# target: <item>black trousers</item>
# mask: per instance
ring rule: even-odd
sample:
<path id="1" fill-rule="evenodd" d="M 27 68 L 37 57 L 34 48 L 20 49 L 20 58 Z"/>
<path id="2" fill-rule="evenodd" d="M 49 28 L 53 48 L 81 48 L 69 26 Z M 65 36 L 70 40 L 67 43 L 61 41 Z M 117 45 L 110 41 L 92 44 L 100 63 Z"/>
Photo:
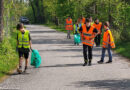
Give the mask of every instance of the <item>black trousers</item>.
<path id="1" fill-rule="evenodd" d="M 89 60 L 87 59 L 91 60 L 92 58 L 92 49 L 93 47 L 83 44 L 83 50 L 84 60 Z"/>
<path id="2" fill-rule="evenodd" d="M 95 38 L 96 47 L 97 46 L 101 45 L 100 44 L 101 38 L 101 34 L 98 34 Z"/>

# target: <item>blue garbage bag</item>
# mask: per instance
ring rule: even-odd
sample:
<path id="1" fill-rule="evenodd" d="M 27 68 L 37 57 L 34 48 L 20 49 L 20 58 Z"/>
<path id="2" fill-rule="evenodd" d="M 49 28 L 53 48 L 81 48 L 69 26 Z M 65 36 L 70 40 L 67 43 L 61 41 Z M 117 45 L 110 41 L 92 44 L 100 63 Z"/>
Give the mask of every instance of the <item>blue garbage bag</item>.
<path id="1" fill-rule="evenodd" d="M 81 38 L 79 33 L 75 34 L 74 35 L 74 43 L 79 44 L 81 42 Z"/>
<path id="2" fill-rule="evenodd" d="M 31 55 L 31 62 L 30 63 L 31 65 L 36 67 L 37 69 L 41 64 L 41 57 L 38 51 L 39 50 L 34 50 L 33 48 Z"/>

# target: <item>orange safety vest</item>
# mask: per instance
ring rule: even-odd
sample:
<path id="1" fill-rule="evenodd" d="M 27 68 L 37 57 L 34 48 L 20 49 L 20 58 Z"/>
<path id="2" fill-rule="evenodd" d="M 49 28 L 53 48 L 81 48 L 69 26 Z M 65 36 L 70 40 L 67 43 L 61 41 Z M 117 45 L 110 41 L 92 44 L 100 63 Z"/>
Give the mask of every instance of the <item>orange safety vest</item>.
<path id="1" fill-rule="evenodd" d="M 87 30 L 85 23 L 82 27 L 83 31 L 82 32 L 82 43 L 89 46 L 93 46 L 94 44 L 94 38 L 95 36 L 93 32 L 94 28 L 92 25 L 88 31 Z"/>
<path id="2" fill-rule="evenodd" d="M 112 34 L 110 30 L 106 30 L 104 33 L 103 40 L 103 46 L 101 47 L 106 48 L 107 48 L 110 43 L 111 48 L 115 48 L 115 45 L 114 40 Z"/>
<path id="3" fill-rule="evenodd" d="M 68 20 L 67 18 L 66 20 L 66 30 L 73 30 L 72 19 Z"/>
<path id="4" fill-rule="evenodd" d="M 101 30 L 102 24 L 100 21 L 99 24 L 95 24 L 95 22 L 93 25 L 98 31 L 99 34 L 101 34 Z"/>
<path id="5" fill-rule="evenodd" d="M 83 25 L 85 23 L 86 19 L 84 17 L 82 20 Z"/>

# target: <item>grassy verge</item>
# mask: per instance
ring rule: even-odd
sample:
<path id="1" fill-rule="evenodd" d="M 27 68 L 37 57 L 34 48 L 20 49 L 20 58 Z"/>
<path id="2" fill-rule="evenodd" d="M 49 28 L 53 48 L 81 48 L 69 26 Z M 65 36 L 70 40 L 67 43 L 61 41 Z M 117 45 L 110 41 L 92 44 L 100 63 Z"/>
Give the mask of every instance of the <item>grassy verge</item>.
<path id="1" fill-rule="evenodd" d="M 8 74 L 11 70 L 15 69 L 18 64 L 18 58 L 17 54 L 15 50 L 16 50 L 16 32 L 12 32 L 10 37 L 6 38 L 5 37 L 2 43 L 0 43 L 0 80 L 3 76 L 7 75 L 8 75 Z"/>
<path id="2" fill-rule="evenodd" d="M 124 43 L 124 42 L 118 41 L 116 42 L 116 48 L 114 49 L 117 53 L 121 54 L 121 55 L 130 59 L 130 42 L 128 42 L 127 43 L 126 42 Z M 57 31 L 64 32 L 66 33 L 67 31 L 64 28 L 59 27 L 53 24 L 44 24 L 44 25 L 49 27 L 53 29 L 56 29 Z M 117 35 L 115 32 L 114 34 L 116 34 L 116 37 L 115 38 L 118 38 L 119 37 L 119 34 Z M 117 37 L 118 36 L 118 37 Z"/>
<path id="3" fill-rule="evenodd" d="M 115 51 L 125 57 L 129 58 L 130 60 L 130 42 L 122 42 L 120 41 L 116 43 L 116 46 Z"/>

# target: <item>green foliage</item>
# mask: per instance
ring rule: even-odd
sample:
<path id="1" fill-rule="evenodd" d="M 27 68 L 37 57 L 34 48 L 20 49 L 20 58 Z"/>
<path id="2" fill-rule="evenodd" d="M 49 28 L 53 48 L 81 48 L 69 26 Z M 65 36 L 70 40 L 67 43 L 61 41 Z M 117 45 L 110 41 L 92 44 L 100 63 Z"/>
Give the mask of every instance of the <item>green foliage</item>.
<path id="1" fill-rule="evenodd" d="M 8 74 L 10 70 L 15 69 L 18 63 L 18 57 L 15 50 L 16 50 L 16 36 L 15 38 L 16 34 L 17 33 L 13 32 L 11 37 L 9 38 L 4 38 L 3 42 L 1 43 L 0 44 L 0 77 L 1 77 Z"/>
<path id="2" fill-rule="evenodd" d="M 124 42 L 120 41 L 122 42 L 117 42 L 116 45 L 116 49 L 115 49 L 117 53 L 119 53 L 124 56 L 128 58 L 130 58 L 130 54 L 129 56 L 130 52 L 130 42 L 126 42 L 128 43 Z"/>
<path id="3" fill-rule="evenodd" d="M 9 73 L 9 71 L 12 71 L 10 70 L 15 69 L 18 64 L 18 56 L 15 50 L 16 50 L 16 29 L 13 27 L 16 26 L 17 23 L 19 23 L 19 19 L 20 17 L 25 15 L 27 8 L 28 10 L 27 3 L 21 3 L 20 1 L 16 0 L 4 0 L 4 25 L 3 36 L 4 34 L 3 38 L 4 38 L 2 42 L 0 44 L 0 78 L 5 75 Z"/>

